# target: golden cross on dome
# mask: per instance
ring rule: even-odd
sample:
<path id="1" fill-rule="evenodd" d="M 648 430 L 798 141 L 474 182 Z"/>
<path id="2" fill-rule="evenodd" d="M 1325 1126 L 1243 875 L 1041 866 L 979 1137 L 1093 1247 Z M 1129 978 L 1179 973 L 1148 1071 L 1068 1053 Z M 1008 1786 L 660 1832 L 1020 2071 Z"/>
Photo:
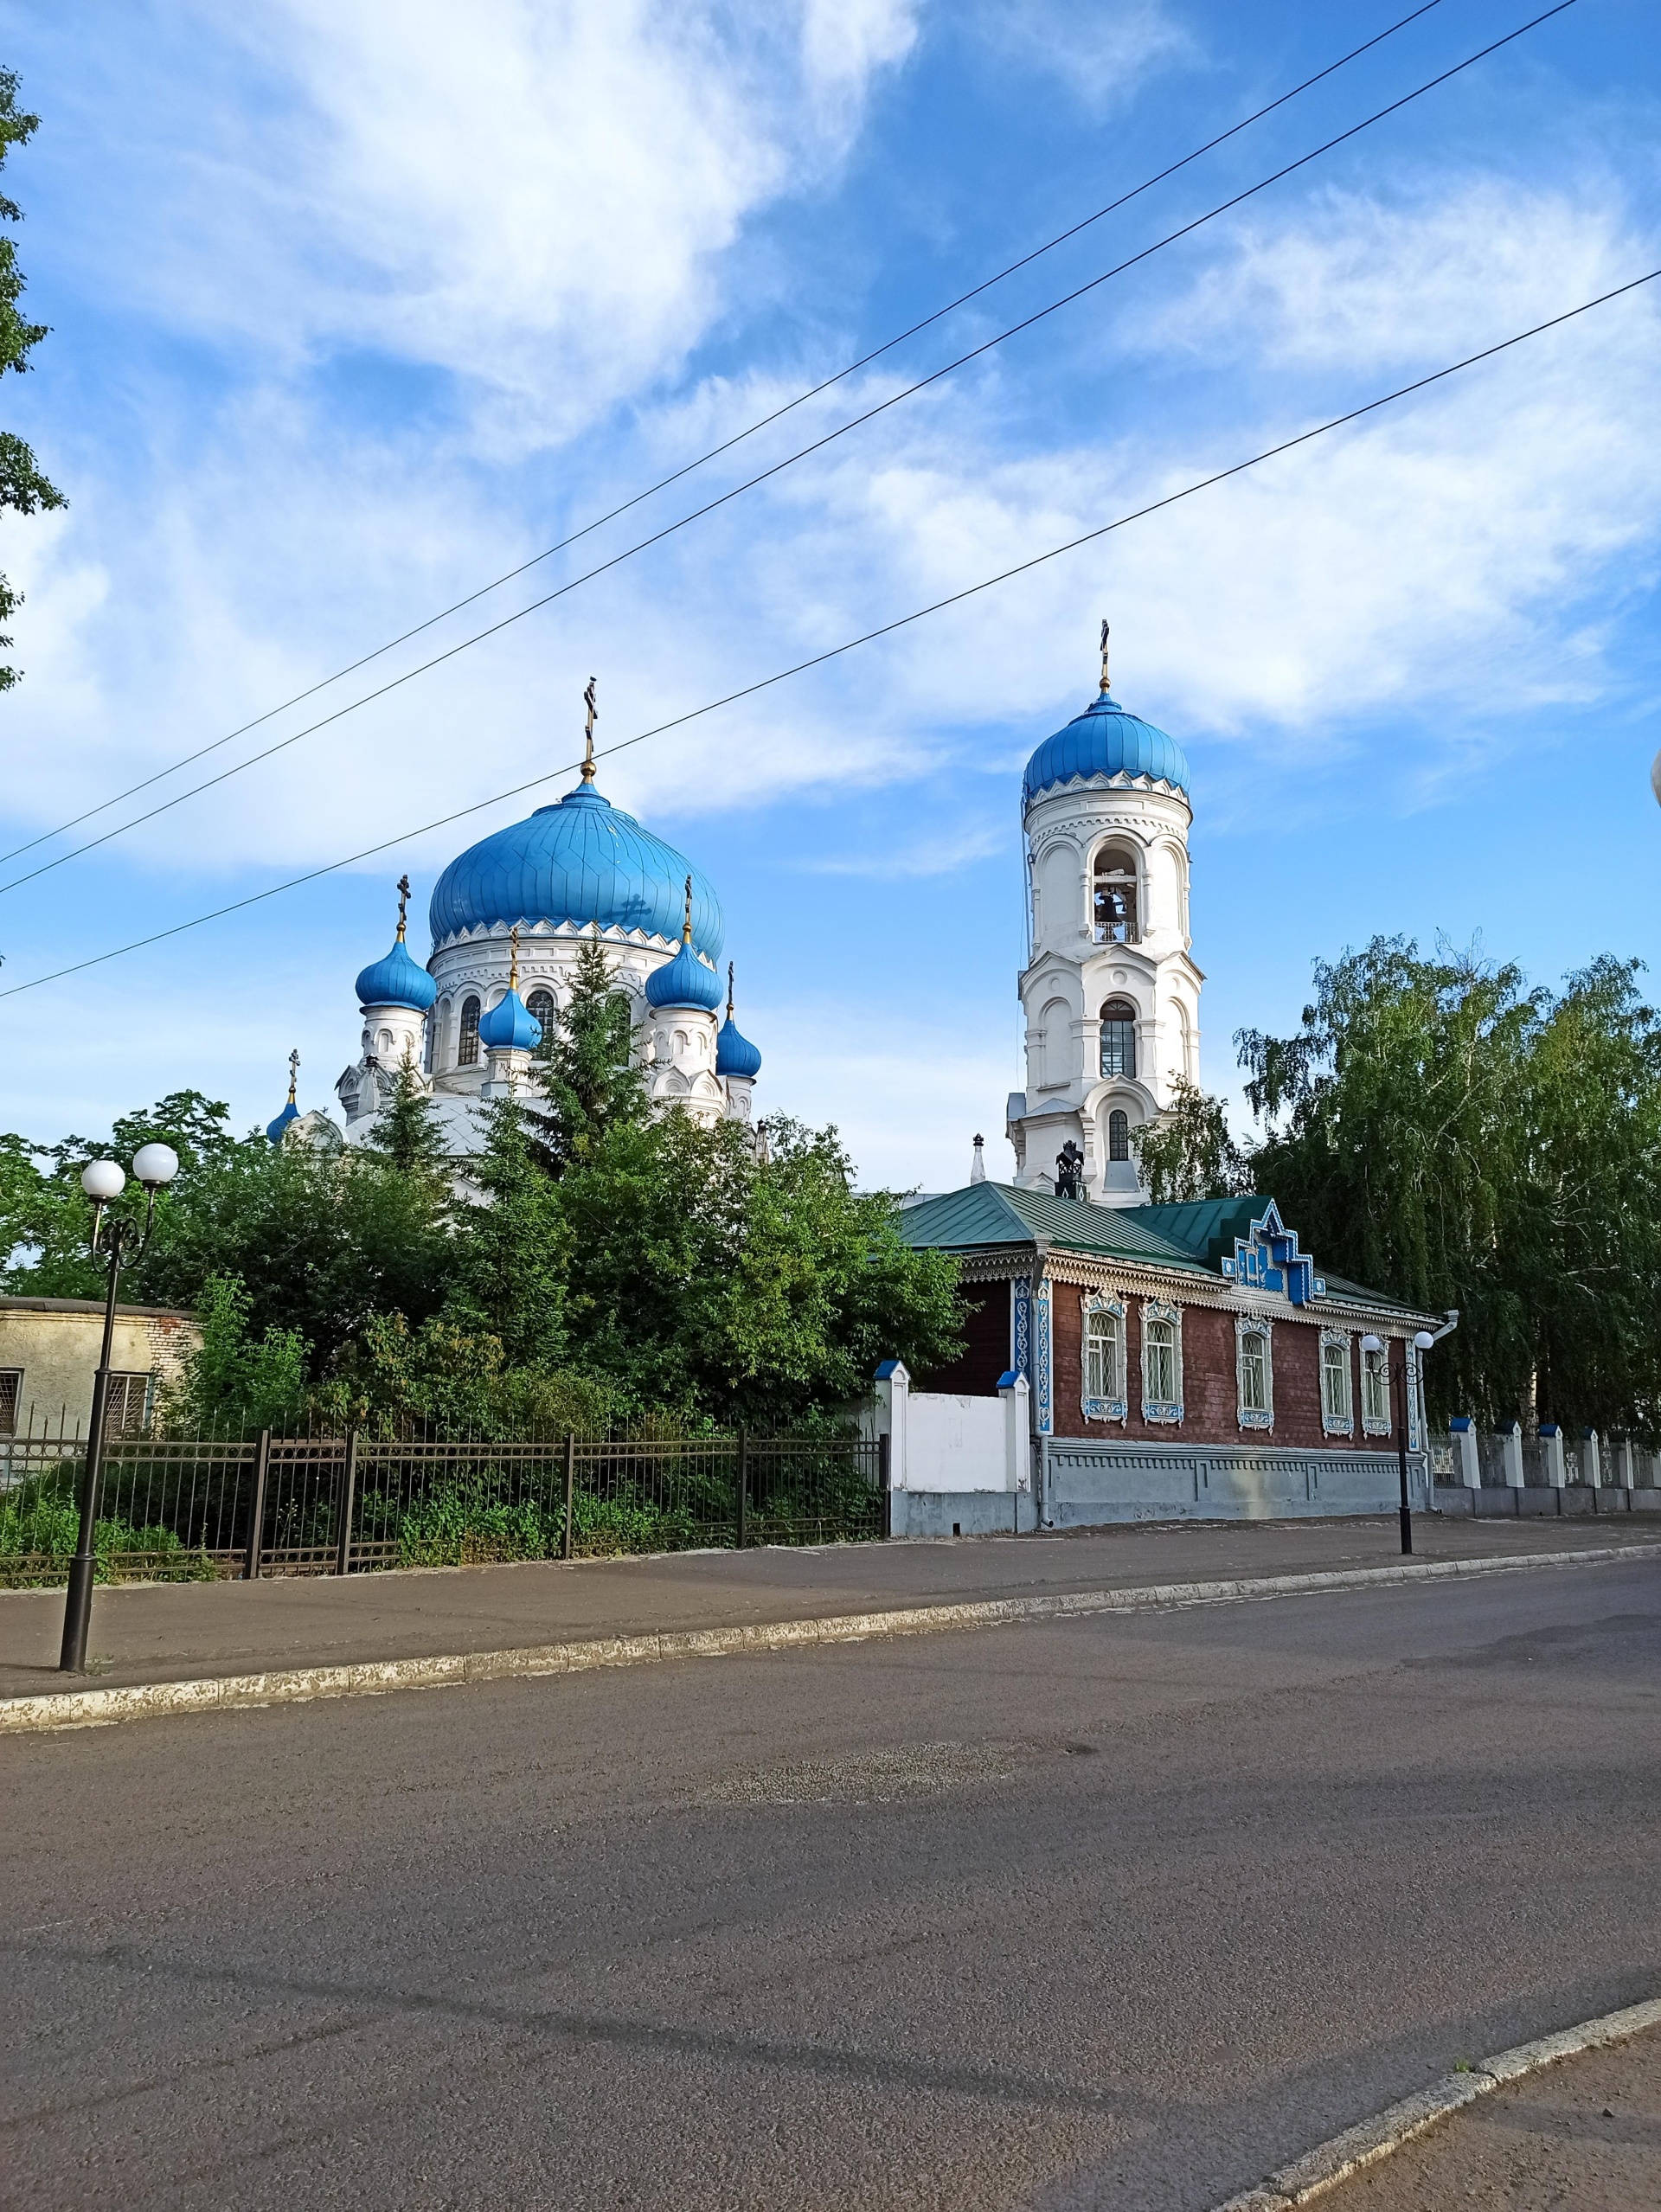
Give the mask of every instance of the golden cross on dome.
<path id="1" fill-rule="evenodd" d="M 297 1048 L 291 1051 L 289 1057 L 290 1079 L 288 1092 L 288 1101 L 292 1104 L 296 1103 L 298 1069 L 300 1063 L 300 1056 Z"/>
<path id="2" fill-rule="evenodd" d="M 728 973 L 728 990 L 727 1005 L 727 1019 L 731 1023 L 734 1017 L 734 971 L 735 963 L 729 960 Z"/>
<path id="3" fill-rule="evenodd" d="M 693 880 L 689 872 L 685 880 L 685 897 L 683 944 L 690 945 L 692 937 L 692 899 Z"/>
<path id="4" fill-rule="evenodd" d="M 396 940 L 401 942 L 406 941 L 407 907 L 411 888 L 407 872 L 399 880 L 397 886 L 399 895 L 399 907 L 396 933 Z"/>
<path id="5" fill-rule="evenodd" d="M 1107 693 L 1110 688 L 1109 664 L 1109 622 L 1104 619 L 1101 623 L 1100 645 L 1101 662 L 1100 690 L 1102 694 Z"/>
<path id="6" fill-rule="evenodd" d="M 516 991 L 518 984 L 518 959 L 520 933 L 519 924 L 516 923 L 510 930 L 510 971 L 508 988 L 510 992 Z"/>
<path id="7" fill-rule="evenodd" d="M 583 698 L 587 714 L 585 734 L 585 756 L 581 767 L 581 779 L 584 783 L 593 783 L 595 773 L 595 767 L 593 740 L 594 728 L 598 715 L 596 692 L 597 678 L 591 676 L 584 690 Z"/>

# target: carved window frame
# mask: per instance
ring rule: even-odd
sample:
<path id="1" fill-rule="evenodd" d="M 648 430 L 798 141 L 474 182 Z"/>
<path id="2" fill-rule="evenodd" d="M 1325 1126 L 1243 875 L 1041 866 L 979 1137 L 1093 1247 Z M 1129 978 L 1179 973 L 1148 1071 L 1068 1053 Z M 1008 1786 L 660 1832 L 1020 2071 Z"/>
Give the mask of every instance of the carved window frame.
<path id="1" fill-rule="evenodd" d="M 1142 1301 L 1140 1351 L 1143 1388 L 1142 1419 L 1151 1424 L 1180 1424 L 1183 1419 L 1183 1388 L 1182 1308 L 1154 1298 Z M 1168 1397 L 1154 1397 L 1150 1386 L 1149 1357 L 1149 1324 L 1169 1324 L 1171 1329 L 1172 1373 L 1173 1394 Z"/>
<path id="2" fill-rule="evenodd" d="M 1354 1433 L 1355 1420 L 1353 1359 L 1353 1332 L 1324 1327 L 1320 1332 L 1318 1380 L 1323 1431 L 1325 1434 L 1347 1435 Z M 1341 1371 L 1335 1364 L 1330 1371 L 1343 1374 L 1344 1392 L 1344 1411 L 1335 1411 L 1329 1404 L 1327 1384 L 1329 1368 L 1326 1354 L 1330 1347 L 1343 1347 L 1344 1357 Z"/>
<path id="3" fill-rule="evenodd" d="M 1126 1421 L 1128 1416 L 1128 1334 L 1124 1301 L 1106 1292 L 1081 1292 L 1081 1380 L 1082 1413 L 1086 1420 Z M 1092 1316 L 1102 1314 L 1111 1317 L 1117 1324 L 1117 1376 L 1120 1394 L 1099 1396 L 1091 1395 L 1090 1344 Z"/>
<path id="4" fill-rule="evenodd" d="M 1392 1430 L 1392 1395 L 1390 1368 L 1390 1342 L 1386 1338 L 1382 1351 L 1370 1355 L 1363 1349 L 1360 1355 L 1361 1382 L 1360 1411 L 1363 1433 L 1369 1435 L 1388 1436 Z M 1368 1407 L 1368 1382 L 1370 1362 L 1375 1362 L 1382 1385 L 1383 1410 L 1382 1415 L 1370 1413 Z"/>
<path id="5" fill-rule="evenodd" d="M 1243 1429 L 1271 1431 L 1273 1426 L 1273 1322 L 1267 1316 L 1241 1315 L 1235 1318 L 1236 1356 L 1237 1423 Z M 1260 1337 L 1263 1346 L 1263 1407 L 1252 1408 L 1246 1404 L 1246 1341 L 1250 1337 Z"/>

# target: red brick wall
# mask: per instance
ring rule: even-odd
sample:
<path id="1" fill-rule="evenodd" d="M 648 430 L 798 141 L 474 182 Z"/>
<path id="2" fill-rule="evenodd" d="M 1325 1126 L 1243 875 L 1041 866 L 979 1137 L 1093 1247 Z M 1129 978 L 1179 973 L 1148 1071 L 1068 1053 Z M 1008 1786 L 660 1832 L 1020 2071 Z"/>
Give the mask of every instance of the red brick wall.
<path id="1" fill-rule="evenodd" d="M 955 1362 L 912 1378 L 913 1387 L 922 1391 L 967 1395 L 997 1396 L 999 1377 L 1009 1369 L 1010 1354 L 1010 1289 L 1007 1280 L 965 1286 L 964 1296 L 969 1312 L 965 1332 L 965 1350 Z"/>
<path id="2" fill-rule="evenodd" d="M 1327 1436 L 1323 1430 L 1319 1384 L 1320 1324 L 1276 1315 L 1272 1332 L 1274 1422 L 1272 1431 L 1243 1431 L 1238 1423 L 1235 1316 L 1228 1311 L 1192 1305 L 1182 1308 L 1184 1420 L 1179 1424 L 1149 1423 L 1141 1417 L 1141 1298 L 1126 1297 L 1129 1380 L 1127 1419 L 1124 1422 L 1087 1420 L 1081 1412 L 1082 1311 L 1078 1286 L 1056 1283 L 1052 1292 L 1055 1434 L 1138 1440 L 1231 1444 L 1253 1436 L 1266 1445 L 1390 1449 L 1394 1439 L 1361 1435 L 1358 1353 L 1351 1343 L 1351 1395 L 1354 1427 L 1349 1435 Z"/>

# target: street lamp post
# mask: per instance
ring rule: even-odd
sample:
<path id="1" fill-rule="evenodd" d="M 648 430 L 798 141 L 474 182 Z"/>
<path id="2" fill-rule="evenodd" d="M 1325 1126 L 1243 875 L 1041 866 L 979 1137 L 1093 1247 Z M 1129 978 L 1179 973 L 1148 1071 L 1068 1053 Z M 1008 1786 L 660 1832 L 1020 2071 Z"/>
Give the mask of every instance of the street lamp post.
<path id="1" fill-rule="evenodd" d="M 141 1147 L 132 1161 L 133 1173 L 148 1195 L 144 1222 L 106 1218 L 106 1208 L 125 1189 L 125 1172 L 112 1160 L 94 1161 L 82 1171 L 81 1184 L 93 1208 L 90 1247 L 93 1258 L 104 1257 L 107 1268 L 107 1287 L 99 1365 L 94 1376 L 89 1433 L 80 1493 L 77 1548 L 69 1570 L 60 1670 L 76 1673 L 84 1670 L 95 1568 L 95 1533 L 100 1493 L 113 1331 L 121 1269 L 143 1253 L 151 1234 L 156 1193 L 177 1175 L 178 1157 L 169 1145 L 155 1142 Z"/>
<path id="2" fill-rule="evenodd" d="M 1399 1413 L 1397 1424 L 1400 1496 L 1399 1516 L 1401 1554 L 1410 1556 L 1413 1549 L 1411 1524 L 1408 1445 L 1408 1373 L 1406 1343 L 1403 1339 L 1400 1368 Z M 1369 1355 L 1385 1353 L 1388 1376 L 1388 1348 L 1376 1335 L 1369 1334 L 1362 1338 L 1362 1351 Z M 1433 1347 L 1435 1338 L 1428 1332 L 1421 1330 L 1413 1337 L 1413 1347 L 1422 1354 Z"/>

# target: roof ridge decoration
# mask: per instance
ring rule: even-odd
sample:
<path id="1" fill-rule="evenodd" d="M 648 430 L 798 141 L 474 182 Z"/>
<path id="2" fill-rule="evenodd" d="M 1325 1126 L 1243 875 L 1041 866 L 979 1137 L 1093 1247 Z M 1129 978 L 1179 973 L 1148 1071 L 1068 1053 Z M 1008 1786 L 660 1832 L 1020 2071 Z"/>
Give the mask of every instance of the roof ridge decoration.
<path id="1" fill-rule="evenodd" d="M 1222 1273 L 1241 1287 L 1269 1292 L 1283 1292 L 1292 1305 L 1298 1308 L 1326 1293 L 1326 1280 L 1316 1273 L 1312 1257 L 1302 1252 L 1297 1233 L 1285 1227 L 1274 1199 L 1269 1198 L 1263 1214 L 1252 1219 L 1247 1238 L 1235 1238 L 1233 1256 L 1222 1257 Z"/>

